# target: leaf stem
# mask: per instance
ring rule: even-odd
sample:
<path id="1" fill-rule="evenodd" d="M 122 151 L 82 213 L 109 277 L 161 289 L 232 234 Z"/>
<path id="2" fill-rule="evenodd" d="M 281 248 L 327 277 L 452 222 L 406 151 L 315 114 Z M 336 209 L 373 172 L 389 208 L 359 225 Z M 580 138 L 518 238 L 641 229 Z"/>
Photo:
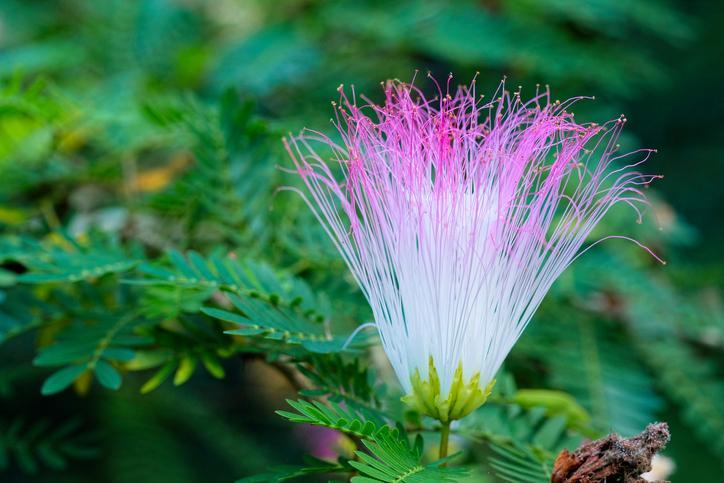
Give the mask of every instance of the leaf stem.
<path id="1" fill-rule="evenodd" d="M 450 421 L 445 422 L 441 422 L 442 425 L 440 431 L 440 439 L 439 458 L 441 459 L 447 457 L 448 453 L 448 444 L 450 429 Z M 445 467 L 445 464 L 441 465 Z"/>

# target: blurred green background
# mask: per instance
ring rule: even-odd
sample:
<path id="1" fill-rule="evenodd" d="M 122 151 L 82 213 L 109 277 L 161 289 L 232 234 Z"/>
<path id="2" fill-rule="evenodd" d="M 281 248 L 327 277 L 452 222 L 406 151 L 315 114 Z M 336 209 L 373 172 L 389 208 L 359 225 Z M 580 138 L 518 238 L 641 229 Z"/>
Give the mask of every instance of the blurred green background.
<path id="1" fill-rule="evenodd" d="M 577 107 L 577 119 L 603 121 L 625 113 L 629 122 L 621 142 L 624 148 L 658 148 L 646 170 L 666 176 L 651 189 L 652 207 L 640 227 L 628 211 L 612 212 L 605 229 L 634 235 L 669 262 L 662 268 L 634 246 L 614 240 L 586 255 L 558 283 L 507 363 L 519 386 L 554 388 L 573 394 L 603 432 L 614 430 L 631 435 L 656 418 L 670 422 L 674 439 L 665 454 L 676 463 L 675 482 L 716 481 L 724 468 L 724 327 L 722 300 L 724 281 L 724 139 L 722 129 L 724 66 L 724 2 L 703 0 L 479 0 L 475 1 L 277 0 L 1 0 L 0 15 L 0 482 L 223 482 L 264 470 L 269 464 L 298 463 L 315 436 L 301 433 L 273 414 L 295 393 L 257 354 L 229 350 L 221 331 L 190 315 L 199 301 L 169 298 L 168 292 L 137 292 L 104 279 L 87 286 L 28 285 L 16 282 L 61 231 L 81 241 L 99 236 L 125 254 L 153 258 L 171 248 L 209 253 L 216 250 L 262 261 L 307 280 L 343 326 L 353 326 L 369 316 L 344 267 L 301 202 L 275 188 L 295 182 L 276 167 L 289 165 L 279 139 L 306 126 L 329 131 L 330 104 L 342 83 L 379 100 L 380 82 L 390 78 L 411 79 L 416 69 L 467 84 L 477 70 L 482 91 L 492 92 L 502 77 L 532 95 L 536 84 L 550 84 L 555 98 L 593 94 L 597 99 Z M 183 386 L 164 383 L 146 395 L 138 391 L 153 375 L 140 360 L 121 368 L 129 374 L 116 393 L 80 378 L 72 389 L 42 397 L 39 388 L 52 371 L 31 362 L 39 349 L 55 339 L 78 309 L 102 313 L 112 309 L 90 306 L 111 299 L 120 312 L 124 303 L 141 308 L 148 320 L 182 321 L 183 330 L 154 331 L 154 346 L 177 355 L 204 346 L 215 356 Z M 18 249 L 17 236 L 31 241 Z"/>

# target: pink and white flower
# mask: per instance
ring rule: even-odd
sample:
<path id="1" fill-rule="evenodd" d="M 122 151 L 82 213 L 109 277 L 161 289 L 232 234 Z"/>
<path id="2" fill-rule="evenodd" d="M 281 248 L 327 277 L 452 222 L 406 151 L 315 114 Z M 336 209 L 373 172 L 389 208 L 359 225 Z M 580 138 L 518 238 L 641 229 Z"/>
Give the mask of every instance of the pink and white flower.
<path id="1" fill-rule="evenodd" d="M 527 101 L 501 87 L 489 103 L 476 96 L 475 81 L 450 93 L 450 77 L 445 88 L 436 84 L 438 96 L 428 99 L 416 85 L 389 81 L 384 87 L 385 100 L 380 106 L 362 97 L 362 104 L 340 87 L 341 102 L 335 107 L 340 143 L 317 131 L 306 130 L 285 143 L 308 192 L 302 194 L 343 257 L 369 303 L 385 351 L 410 401 L 424 412 L 442 420 L 457 419 L 483 403 L 496 373 L 553 283 L 578 255 L 590 234 L 611 207 L 618 203 L 630 204 L 640 219 L 645 197 L 641 189 L 658 176 L 641 174 L 632 169 L 647 160 L 650 149 L 619 155 L 616 142 L 626 119 L 622 117 L 601 125 L 577 123 L 569 108 L 581 98 L 552 102 L 547 89 Z M 461 390 L 474 391 L 464 400 Z"/>

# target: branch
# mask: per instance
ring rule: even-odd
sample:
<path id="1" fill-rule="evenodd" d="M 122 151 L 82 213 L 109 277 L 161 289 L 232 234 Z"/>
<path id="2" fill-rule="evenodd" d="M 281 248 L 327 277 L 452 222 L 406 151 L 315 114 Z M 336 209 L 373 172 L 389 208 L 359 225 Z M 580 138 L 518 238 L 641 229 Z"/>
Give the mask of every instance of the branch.
<path id="1" fill-rule="evenodd" d="M 643 432 L 637 436 L 624 440 L 614 433 L 598 440 L 592 441 L 584 444 L 572 453 L 565 449 L 557 456 L 551 478 L 551 483 L 592 483 L 599 482 L 642 483 L 646 481 L 640 475 L 650 470 L 652 457 L 666 445 L 670 438 L 670 432 L 666 423 L 655 423 L 647 426 Z"/>

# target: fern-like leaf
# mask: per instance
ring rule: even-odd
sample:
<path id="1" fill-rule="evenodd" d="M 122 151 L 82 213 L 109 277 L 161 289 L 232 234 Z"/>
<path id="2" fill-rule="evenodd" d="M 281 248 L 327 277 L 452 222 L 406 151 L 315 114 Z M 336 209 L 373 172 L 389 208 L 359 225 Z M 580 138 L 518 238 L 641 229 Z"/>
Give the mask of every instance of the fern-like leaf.
<path id="1" fill-rule="evenodd" d="M 310 475 L 321 474 L 327 474 L 345 472 L 349 472 L 350 468 L 340 463 L 331 462 L 308 456 L 304 459 L 306 464 L 304 467 L 283 465 L 278 466 L 267 472 L 243 478 L 236 481 L 236 483 L 276 483 L 305 477 Z"/>
<path id="2" fill-rule="evenodd" d="M 454 482 L 468 473 L 465 468 L 450 468 L 442 466 L 449 458 L 425 465 L 421 464 L 422 454 L 422 444 L 411 446 L 406 437 L 401 437 L 397 431 L 386 429 L 379 432 L 371 439 L 362 441 L 371 454 L 360 451 L 355 452 L 360 461 L 350 461 L 349 464 L 358 470 L 362 475 L 351 478 L 353 483 L 387 482 L 391 483 L 402 482 L 415 483 Z"/>
<path id="3" fill-rule="evenodd" d="M 136 328 L 145 321 L 136 319 L 131 315 L 124 315 L 96 313 L 92 323 L 76 322 L 60 333 L 54 342 L 41 350 L 34 360 L 34 365 L 48 367 L 62 367 L 45 380 L 41 392 L 46 395 L 54 394 L 65 389 L 87 372 L 91 372 L 102 386 L 111 389 L 118 389 L 121 384 L 121 375 L 116 367 L 118 363 L 129 362 L 135 355 L 135 348 L 148 344 L 153 340 L 136 333 Z"/>
<path id="4" fill-rule="evenodd" d="M 18 419 L 8 422 L 0 421 L 0 472 L 7 470 L 14 462 L 24 473 L 35 474 L 43 467 L 59 470 L 66 468 L 71 460 L 81 460 L 95 457 L 99 453 L 94 443 L 94 437 L 90 434 L 83 431 L 79 422 L 74 419 L 58 424 L 53 424 L 45 420 L 37 420 L 30 423 Z"/>
<path id="5" fill-rule="evenodd" d="M 28 271 L 16 277 L 18 281 L 28 283 L 73 282 L 96 279 L 110 273 L 118 273 L 127 271 L 135 266 L 142 259 L 138 252 L 128 253 L 116 241 L 92 234 L 87 243 L 81 243 L 64 232 L 59 232 L 56 237 L 44 243 L 24 238 L 8 238 L 0 241 L 0 262 L 7 260 L 15 261 L 25 266 Z"/>
<path id="6" fill-rule="evenodd" d="M 389 430 L 387 425 L 379 425 L 353 410 L 345 409 L 339 404 L 332 402 L 327 405 L 318 401 L 310 402 L 302 400 L 287 400 L 288 404 L 297 411 L 296 413 L 280 410 L 275 412 L 292 422 L 328 427 L 361 438 L 371 438 L 384 429 Z"/>
<path id="7" fill-rule="evenodd" d="M 240 327 L 226 331 L 229 335 L 252 336 L 299 346 L 309 352 L 318 353 L 338 352 L 342 350 L 348 335 L 332 335 L 324 325 L 325 317 L 319 310 L 320 303 L 306 283 L 296 278 L 279 276 L 269 266 L 248 261 L 242 262 L 228 257 L 224 258 L 215 255 L 205 258 L 192 250 L 186 257 L 177 251 L 170 251 L 169 258 L 172 268 L 155 264 L 143 264 L 138 268 L 146 277 L 139 280 L 129 280 L 130 283 L 156 286 L 181 287 L 189 289 L 218 291 L 226 295 L 236 311 L 210 306 L 200 307 L 200 311 L 209 316 Z"/>
<path id="8" fill-rule="evenodd" d="M 549 483 L 552 469 L 552 459 L 542 456 L 533 449 L 518 443 L 491 443 L 490 446 L 495 455 L 489 462 L 497 477 L 504 481 L 512 483 Z"/>

